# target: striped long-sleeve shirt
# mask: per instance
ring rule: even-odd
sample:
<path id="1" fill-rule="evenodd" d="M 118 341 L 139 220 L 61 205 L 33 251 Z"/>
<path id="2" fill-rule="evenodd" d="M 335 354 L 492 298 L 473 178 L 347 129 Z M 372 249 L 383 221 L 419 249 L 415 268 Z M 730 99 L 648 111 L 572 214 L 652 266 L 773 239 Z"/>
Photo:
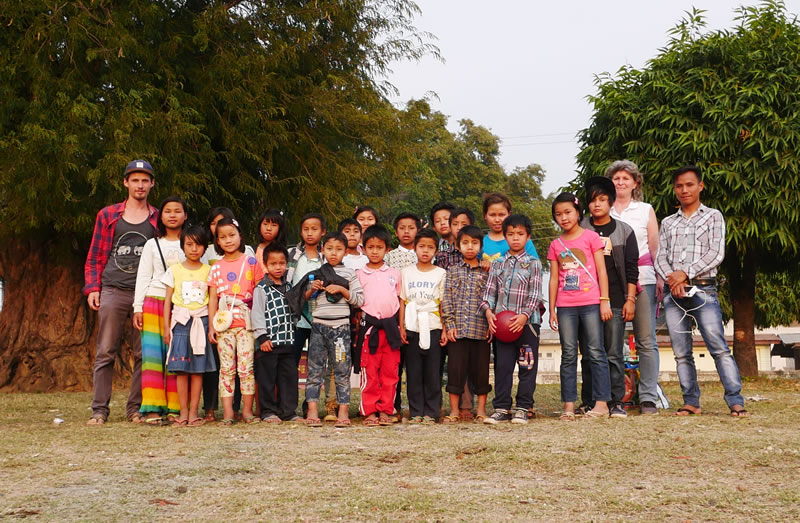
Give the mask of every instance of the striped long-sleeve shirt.
<path id="1" fill-rule="evenodd" d="M 516 255 L 505 254 L 506 256 L 492 264 L 482 302 L 480 306 L 480 312 L 484 314 L 487 309 L 491 309 L 496 314 L 505 310 L 510 310 L 518 314 L 522 313 L 527 315 L 533 324 L 539 324 L 541 320 L 538 308 L 541 299 L 542 277 L 542 267 L 540 261 L 524 251 Z"/>
<path id="2" fill-rule="evenodd" d="M 723 216 L 719 211 L 701 204 L 697 211 L 688 217 L 680 210 L 662 221 L 659 237 L 659 246 L 655 265 L 656 271 L 665 279 L 673 271 L 682 271 L 690 278 L 714 278 L 717 274 L 717 269 L 724 259 L 725 253 L 725 225 Z"/>

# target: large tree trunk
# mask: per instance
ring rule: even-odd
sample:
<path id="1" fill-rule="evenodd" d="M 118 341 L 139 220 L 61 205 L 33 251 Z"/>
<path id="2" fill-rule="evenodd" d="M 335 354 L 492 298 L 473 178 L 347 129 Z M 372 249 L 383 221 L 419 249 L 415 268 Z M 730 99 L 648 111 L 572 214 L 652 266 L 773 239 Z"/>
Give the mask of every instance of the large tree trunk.
<path id="1" fill-rule="evenodd" d="M 736 247 L 731 246 L 726 256 L 726 265 L 728 269 L 730 285 L 730 294 L 734 321 L 733 354 L 741 375 L 751 377 L 758 375 L 758 364 L 755 343 L 755 300 L 756 256 L 751 248 L 744 255 L 740 255 Z"/>
<path id="2" fill-rule="evenodd" d="M 65 242 L 11 239 L 0 250 L 0 276 L 4 281 L 4 294 L 3 307 L 0 313 L 0 391 L 74 391 L 91 390 L 96 334 L 96 313 L 88 308 L 85 297 L 81 294 L 84 254 L 64 246 Z M 126 342 L 115 365 L 115 385 L 125 386 L 129 383 L 132 358 L 130 349 Z"/>

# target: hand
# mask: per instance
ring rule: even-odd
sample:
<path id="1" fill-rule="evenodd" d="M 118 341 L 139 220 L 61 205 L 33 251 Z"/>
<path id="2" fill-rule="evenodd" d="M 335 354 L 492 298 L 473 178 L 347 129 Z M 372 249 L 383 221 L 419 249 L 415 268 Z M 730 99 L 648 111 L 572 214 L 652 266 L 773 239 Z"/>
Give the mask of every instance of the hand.
<path id="1" fill-rule="evenodd" d="M 488 323 L 489 331 L 490 335 L 494 335 L 496 331 L 496 316 L 491 309 L 487 309 L 485 313 Z"/>
<path id="2" fill-rule="evenodd" d="M 558 331 L 558 322 L 557 318 L 556 311 L 553 307 L 549 311 L 549 322 L 550 326 L 553 331 Z"/>
<path id="3" fill-rule="evenodd" d="M 319 291 L 324 289 L 324 285 L 322 281 L 320 280 L 314 280 L 311 285 L 311 289 L 315 291 Z"/>
<path id="4" fill-rule="evenodd" d="M 324 289 L 327 293 L 334 294 L 341 294 L 343 291 L 348 290 L 343 287 L 344 286 L 338 285 L 333 284 L 326 287 L 324 287 Z"/>
<path id="5" fill-rule="evenodd" d="M 96 311 L 99 309 L 100 303 L 100 293 L 96 291 L 89 293 L 87 298 L 88 304 L 90 308 Z"/>
<path id="6" fill-rule="evenodd" d="M 439 344 L 440 342 L 440 346 L 444 346 L 447 344 L 448 340 L 446 329 L 442 329 Z"/>
<path id="7" fill-rule="evenodd" d="M 272 340 L 267 340 L 260 344 L 260 350 L 264 352 L 271 352 L 273 349 L 273 345 L 271 341 Z"/>
<path id="8" fill-rule="evenodd" d="M 600 312 L 602 321 L 607 321 L 611 319 L 613 315 L 613 313 L 611 309 L 610 304 L 608 300 L 601 300 L 600 307 Z"/>
<path id="9" fill-rule="evenodd" d="M 684 298 L 685 296 L 686 283 L 682 282 L 683 283 L 678 283 L 673 286 L 670 286 L 670 293 L 674 296 L 680 298 Z"/>
<path id="10" fill-rule="evenodd" d="M 686 273 L 682 271 L 674 271 L 667 276 L 666 284 L 670 286 L 668 287 L 672 288 L 679 283 L 685 283 L 688 281 L 688 277 Z"/>
<path id="11" fill-rule="evenodd" d="M 142 331 L 143 329 L 143 313 L 141 312 L 136 312 L 133 314 L 132 321 L 133 325 L 137 330 Z"/>
<path id="12" fill-rule="evenodd" d="M 215 344 L 217 343 L 217 333 L 211 324 L 210 326 L 209 324 L 209 329 L 208 338 L 210 342 L 210 343 Z"/>
<path id="13" fill-rule="evenodd" d="M 407 335 L 405 327 L 402 324 L 399 328 L 401 341 L 404 345 L 408 344 Z"/>
<path id="14" fill-rule="evenodd" d="M 635 313 L 635 303 L 631 300 L 626 299 L 625 303 L 622 308 L 622 314 L 624 321 L 632 321 L 634 317 Z"/>
<path id="15" fill-rule="evenodd" d="M 510 332 L 514 333 L 521 332 L 528 320 L 527 315 L 523 314 L 516 314 L 512 320 L 509 324 L 509 328 Z"/>
<path id="16" fill-rule="evenodd" d="M 480 263 L 481 268 L 486 272 L 488 272 L 491 268 L 492 262 L 488 260 L 482 260 Z"/>
<path id="17" fill-rule="evenodd" d="M 164 344 L 168 347 L 170 346 L 171 336 L 171 332 L 170 330 L 166 330 L 163 336 L 163 340 Z"/>
<path id="18" fill-rule="evenodd" d="M 452 329 L 448 329 L 447 332 L 447 339 L 451 342 L 456 342 L 457 336 L 457 330 L 458 329 L 454 328 Z"/>

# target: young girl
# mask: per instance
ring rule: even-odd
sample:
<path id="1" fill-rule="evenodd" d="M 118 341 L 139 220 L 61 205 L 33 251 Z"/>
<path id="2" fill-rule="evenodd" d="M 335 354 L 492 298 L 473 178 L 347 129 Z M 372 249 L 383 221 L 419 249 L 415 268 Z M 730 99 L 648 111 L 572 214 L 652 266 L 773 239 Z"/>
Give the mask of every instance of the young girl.
<path id="1" fill-rule="evenodd" d="M 377 224 L 379 222 L 376 210 L 370 206 L 357 206 L 352 217 L 362 226 L 362 231 L 366 231 L 367 227 Z"/>
<path id="2" fill-rule="evenodd" d="M 254 353 L 254 341 L 250 319 L 250 307 L 255 286 L 263 277 L 263 272 L 255 257 L 247 255 L 238 222 L 230 218 L 224 218 L 216 224 L 215 246 L 224 256 L 211 267 L 207 282 L 210 288 L 208 311 L 211 319 L 208 336 L 211 343 L 217 343 L 220 363 L 219 395 L 222 399 L 224 412 L 223 425 L 231 425 L 234 420 L 233 398 L 235 385 L 235 376 L 239 377 L 243 402 L 243 420 L 248 423 L 258 422 L 252 410 L 255 388 L 253 369 Z M 232 313 L 232 321 L 226 329 L 218 333 L 215 327 L 217 310 Z"/>
<path id="3" fill-rule="evenodd" d="M 154 425 L 160 425 L 165 415 L 170 423 L 176 419 L 180 409 L 177 394 L 175 375 L 166 372 L 165 366 L 167 350 L 164 340 L 164 331 L 163 312 L 166 289 L 161 279 L 169 267 L 181 262 L 185 257 L 180 247 L 180 235 L 187 218 L 185 203 L 180 197 L 170 196 L 161 203 L 156 237 L 147 241 L 143 248 L 137 274 L 133 307 L 133 325 L 142 332 L 142 401 L 140 411 L 145 417 L 145 422 Z"/>
<path id="4" fill-rule="evenodd" d="M 550 244 L 548 255 L 551 265 L 549 288 L 550 308 L 550 325 L 553 330 L 558 331 L 562 348 L 560 371 L 561 397 L 563 404 L 562 420 L 574 420 L 577 395 L 577 358 L 579 336 L 582 351 L 587 354 L 591 364 L 594 407 L 583 415 L 588 418 L 606 418 L 609 414 L 607 403 L 610 399 L 610 385 L 608 364 L 603 342 L 603 322 L 613 317 L 609 301 L 609 291 L 603 251 L 605 244 L 597 233 L 580 228 L 581 210 L 579 200 L 572 193 L 562 193 L 552 203 L 552 216 L 563 231 L 562 235 Z"/>
<path id="5" fill-rule="evenodd" d="M 484 196 L 482 207 L 484 218 L 489 228 L 489 231 L 483 242 L 483 256 L 482 266 L 488 271 L 489 264 L 505 255 L 509 247 L 504 235 L 503 222 L 512 212 L 511 200 L 506 195 L 499 193 L 489 193 Z M 531 256 L 538 259 L 538 254 L 531 240 L 528 240 L 525 245 L 526 252 Z"/>
<path id="6" fill-rule="evenodd" d="M 180 407 L 180 415 L 175 423 L 180 426 L 198 426 L 203 424 L 204 420 L 198 416 L 198 411 L 204 373 L 216 371 L 217 367 L 208 340 L 208 292 L 207 280 L 210 267 L 199 261 L 206 249 L 205 233 L 202 227 L 190 226 L 180 235 L 180 246 L 187 258 L 184 262 L 171 266 L 164 275 L 161 280 L 167 288 L 164 303 L 164 342 L 169 347 L 167 359 L 168 372 L 177 374 L 177 390 Z"/>
<path id="7" fill-rule="evenodd" d="M 206 228 L 209 234 L 210 242 L 200 262 L 202 262 L 212 266 L 221 258 L 223 253 L 218 253 L 214 242 L 216 227 L 220 220 L 224 218 L 235 219 L 233 212 L 228 207 L 215 207 L 210 210 L 206 222 Z M 255 253 L 251 246 L 245 244 L 245 254 L 249 256 L 255 256 Z"/>
<path id="8" fill-rule="evenodd" d="M 266 273 L 266 268 L 263 261 L 263 256 L 264 248 L 273 243 L 280 245 L 286 246 L 286 226 L 282 211 L 272 208 L 265 211 L 259 218 L 259 239 L 261 240 L 255 252 L 255 256 L 261 266 L 262 271 Z"/>

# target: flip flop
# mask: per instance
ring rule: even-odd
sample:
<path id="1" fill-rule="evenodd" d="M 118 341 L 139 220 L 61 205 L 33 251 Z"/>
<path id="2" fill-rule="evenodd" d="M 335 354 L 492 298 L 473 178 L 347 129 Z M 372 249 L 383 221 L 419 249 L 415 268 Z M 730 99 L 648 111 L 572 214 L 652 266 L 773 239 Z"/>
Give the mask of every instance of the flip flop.
<path id="1" fill-rule="evenodd" d="M 145 417 L 143 424 L 150 426 L 162 426 L 164 423 L 161 417 Z"/>
<path id="2" fill-rule="evenodd" d="M 242 421 L 243 421 L 247 424 L 256 424 L 260 422 L 261 421 L 259 417 L 254 416 L 251 416 L 247 417 L 243 417 Z"/>
<path id="3" fill-rule="evenodd" d="M 474 423 L 483 423 L 486 418 L 486 416 L 480 415 L 478 414 L 477 416 L 476 414 L 473 420 Z"/>
<path id="4" fill-rule="evenodd" d="M 184 427 L 188 426 L 189 422 L 188 419 L 176 419 L 171 425 L 172 427 L 177 428 Z"/>
<path id="5" fill-rule="evenodd" d="M 140 413 L 137 412 L 129 417 L 128 420 L 130 423 L 139 424 L 143 423 L 145 421 L 145 417 Z"/>
<path id="6" fill-rule="evenodd" d="M 188 421 L 188 426 L 191 427 L 196 427 L 201 426 L 205 424 L 205 420 L 202 418 L 198 417 Z"/>
<path id="7" fill-rule="evenodd" d="M 559 418 L 562 421 L 575 421 L 575 413 L 573 412 L 562 412 Z"/>
<path id="8" fill-rule="evenodd" d="M 223 419 L 218 423 L 222 426 L 227 427 L 231 427 L 234 423 L 235 420 L 231 418 L 227 418 L 229 419 Z"/>
<path id="9" fill-rule="evenodd" d="M 105 424 L 106 423 L 106 419 L 99 415 L 95 415 L 97 416 L 93 416 L 87 421 L 86 425 L 89 426 L 101 426 Z"/>
<path id="10" fill-rule="evenodd" d="M 262 419 L 262 422 L 269 424 L 278 424 L 282 423 L 282 421 L 277 415 L 273 414 L 272 414 Z"/>
<path id="11" fill-rule="evenodd" d="M 362 425 L 369 427 L 376 427 L 380 425 L 380 423 L 378 419 L 374 417 L 367 417 L 362 420 Z M 391 422 L 389 422 L 389 425 L 391 425 Z"/>
<path id="12" fill-rule="evenodd" d="M 461 420 L 462 419 L 458 416 L 447 415 L 442 418 L 441 424 L 458 424 Z"/>
<path id="13" fill-rule="evenodd" d="M 351 420 L 349 419 L 337 419 L 334 426 L 336 428 L 343 428 L 350 427 L 351 425 Z"/>
<path id="14" fill-rule="evenodd" d="M 730 411 L 730 415 L 733 417 L 739 418 L 744 417 L 749 417 L 749 412 L 745 409 L 743 407 L 739 409 L 735 409 L 731 408 Z"/>
<path id="15" fill-rule="evenodd" d="M 700 415 L 702 412 L 698 407 L 696 411 L 691 409 L 687 408 L 685 406 L 678 409 L 675 414 L 677 416 L 685 416 Z"/>
<path id="16" fill-rule="evenodd" d="M 315 428 L 322 427 L 323 425 L 322 421 L 318 418 L 306 418 L 305 423 L 307 427 Z"/>
<path id="17" fill-rule="evenodd" d="M 390 416 L 384 413 L 379 414 L 378 423 L 381 426 L 391 426 L 396 422 Z"/>

